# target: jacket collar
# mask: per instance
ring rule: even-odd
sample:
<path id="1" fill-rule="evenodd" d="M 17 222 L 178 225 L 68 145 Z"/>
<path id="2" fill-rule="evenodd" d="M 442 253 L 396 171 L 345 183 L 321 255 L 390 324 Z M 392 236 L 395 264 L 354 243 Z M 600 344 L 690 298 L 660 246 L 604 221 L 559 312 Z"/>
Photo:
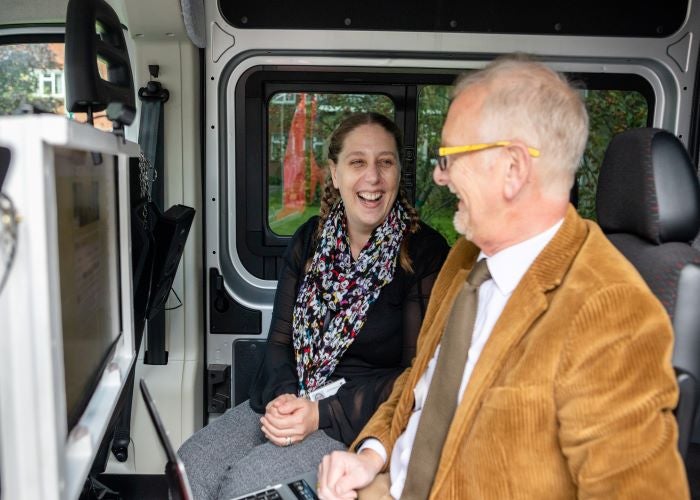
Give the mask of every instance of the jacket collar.
<path id="1" fill-rule="evenodd" d="M 560 228 L 563 222 L 563 218 L 556 224 L 535 236 L 504 249 L 487 258 L 482 251 L 477 259 L 486 258 L 491 277 L 501 294 L 509 297 L 515 289 L 522 278 L 537 257 L 551 240 Z"/>

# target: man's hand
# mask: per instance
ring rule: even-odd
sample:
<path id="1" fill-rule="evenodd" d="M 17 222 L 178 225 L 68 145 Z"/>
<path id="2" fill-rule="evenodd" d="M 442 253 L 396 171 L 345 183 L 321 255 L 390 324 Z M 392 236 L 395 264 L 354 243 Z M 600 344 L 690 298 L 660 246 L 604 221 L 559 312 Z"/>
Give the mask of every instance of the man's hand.
<path id="1" fill-rule="evenodd" d="M 319 425 L 319 418 L 318 403 L 290 394 L 283 394 L 266 405 L 266 414 L 260 419 L 262 431 L 271 442 L 279 446 L 285 446 L 302 441 L 307 436 L 317 430 Z"/>
<path id="2" fill-rule="evenodd" d="M 384 464 L 382 458 L 374 450 L 366 449 L 359 454 L 337 451 L 325 456 L 319 466 L 318 475 L 318 495 L 323 500 L 343 500 L 357 498 L 357 490 L 369 485 L 381 470 Z"/>

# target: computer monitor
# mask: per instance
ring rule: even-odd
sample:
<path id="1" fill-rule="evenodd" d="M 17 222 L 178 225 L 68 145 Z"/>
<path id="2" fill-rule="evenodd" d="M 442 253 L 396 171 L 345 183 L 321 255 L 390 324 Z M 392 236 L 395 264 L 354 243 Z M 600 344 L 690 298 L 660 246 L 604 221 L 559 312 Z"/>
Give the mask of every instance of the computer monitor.
<path id="1" fill-rule="evenodd" d="M 0 145 L 11 150 L 11 161 L 2 191 L 11 201 L 17 214 L 15 254 L 0 301 L 0 436 L 3 497 L 12 498 L 77 499 L 135 358 L 131 260 L 128 161 L 138 155 L 139 147 L 116 136 L 58 116 L 27 116 L 0 118 Z"/>
<path id="2" fill-rule="evenodd" d="M 118 157 L 110 154 L 105 155 L 71 147 L 54 146 L 53 150 L 56 198 L 61 320 L 61 335 L 63 347 L 63 366 L 66 398 L 67 430 L 73 429 L 83 414 L 122 330 L 119 272 L 119 240 L 121 236 L 117 220 L 117 177 Z"/>

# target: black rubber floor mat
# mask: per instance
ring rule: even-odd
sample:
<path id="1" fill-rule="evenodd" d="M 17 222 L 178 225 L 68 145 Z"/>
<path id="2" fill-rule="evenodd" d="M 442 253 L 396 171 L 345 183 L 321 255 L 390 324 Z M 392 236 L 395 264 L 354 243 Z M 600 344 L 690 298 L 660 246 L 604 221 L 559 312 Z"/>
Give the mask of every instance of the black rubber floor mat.
<path id="1" fill-rule="evenodd" d="M 168 500 L 167 484 L 165 475 L 131 475 L 109 474 L 103 474 L 98 476 L 98 481 L 113 491 L 117 493 L 117 498 L 121 500 Z M 113 499 L 114 496 L 103 497 Z"/>
<path id="2" fill-rule="evenodd" d="M 686 463 L 688 478 L 690 484 L 691 496 L 693 500 L 700 500 L 700 444 L 696 443 L 691 443 L 689 447 Z"/>

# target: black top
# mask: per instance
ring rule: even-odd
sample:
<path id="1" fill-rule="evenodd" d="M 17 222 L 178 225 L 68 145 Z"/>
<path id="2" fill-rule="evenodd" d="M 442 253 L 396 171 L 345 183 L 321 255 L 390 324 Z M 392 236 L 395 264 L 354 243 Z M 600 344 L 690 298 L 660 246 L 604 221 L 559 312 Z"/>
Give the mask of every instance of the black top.
<path id="1" fill-rule="evenodd" d="M 331 437 L 348 445 L 352 442 L 379 405 L 388 398 L 395 380 L 411 363 L 415 355 L 417 338 L 433 284 L 449 250 L 446 240 L 431 227 L 421 223 L 419 231 L 408 236 L 408 248 L 414 272 L 406 273 L 397 261 L 393 280 L 384 286 L 377 300 L 371 305 L 364 325 L 337 365 L 331 380 L 345 378 L 346 382 L 335 395 L 319 401 L 319 427 Z M 285 253 L 277 288 L 265 356 L 251 388 L 250 405 L 255 412 L 264 413 L 266 404 L 278 396 L 286 393 L 297 394 L 298 384 L 292 339 L 292 315 L 299 288 L 303 280 L 305 264 L 315 250 L 311 245 L 318 218 L 314 216 L 296 231 Z"/>

